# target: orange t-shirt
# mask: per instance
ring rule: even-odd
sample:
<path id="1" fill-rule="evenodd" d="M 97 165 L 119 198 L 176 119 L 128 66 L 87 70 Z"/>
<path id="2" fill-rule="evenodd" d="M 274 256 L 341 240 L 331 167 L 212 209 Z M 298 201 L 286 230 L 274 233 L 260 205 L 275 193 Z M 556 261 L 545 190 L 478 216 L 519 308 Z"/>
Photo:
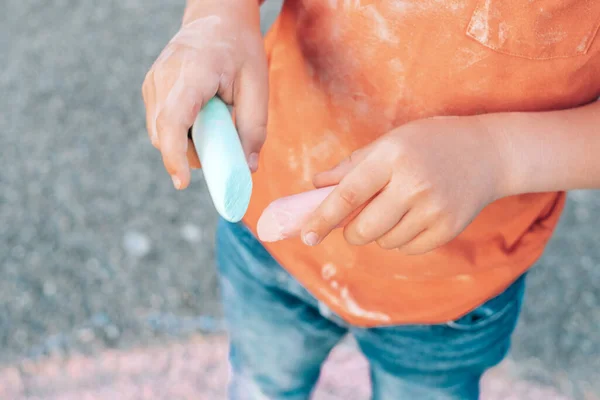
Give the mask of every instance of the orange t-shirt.
<path id="1" fill-rule="evenodd" d="M 255 232 L 257 220 L 266 206 L 277 198 L 313 189 L 311 181 L 314 174 L 332 167 L 349 154 L 396 127 L 416 119 L 444 115 L 468 115 L 507 111 L 534 111 L 572 108 L 596 100 L 600 94 L 600 38 L 596 38 L 600 20 L 600 0 L 288 0 L 266 40 L 270 80 L 270 95 L 268 135 L 254 179 L 254 194 L 244 222 Z M 486 207 L 465 231 L 447 245 L 421 256 L 406 256 L 396 251 L 383 250 L 375 244 L 358 247 L 348 245 L 339 229 L 313 249 L 302 244 L 299 239 L 267 244 L 266 248 L 310 292 L 350 323 L 364 326 L 444 322 L 463 315 L 504 290 L 537 260 L 554 230 L 565 201 L 565 193 L 525 194 L 502 199 Z"/>

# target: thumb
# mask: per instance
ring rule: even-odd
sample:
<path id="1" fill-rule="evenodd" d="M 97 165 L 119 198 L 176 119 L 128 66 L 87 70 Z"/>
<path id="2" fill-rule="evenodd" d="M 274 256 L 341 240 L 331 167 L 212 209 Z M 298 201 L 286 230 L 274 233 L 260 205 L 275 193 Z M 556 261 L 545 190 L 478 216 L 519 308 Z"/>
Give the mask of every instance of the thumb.
<path id="1" fill-rule="evenodd" d="M 266 137 L 267 118 L 268 110 L 268 76 L 266 59 L 252 64 L 247 64 L 240 70 L 238 78 L 235 83 L 234 100 L 236 125 L 248 164 L 252 172 L 256 171 L 258 167 L 258 157 Z"/>
<path id="2" fill-rule="evenodd" d="M 355 151 L 348 157 L 329 170 L 316 174 L 313 178 L 313 184 L 316 188 L 320 188 L 329 186 L 336 185 L 357 165 L 365 159 L 370 152 L 371 145 L 367 146 Z"/>

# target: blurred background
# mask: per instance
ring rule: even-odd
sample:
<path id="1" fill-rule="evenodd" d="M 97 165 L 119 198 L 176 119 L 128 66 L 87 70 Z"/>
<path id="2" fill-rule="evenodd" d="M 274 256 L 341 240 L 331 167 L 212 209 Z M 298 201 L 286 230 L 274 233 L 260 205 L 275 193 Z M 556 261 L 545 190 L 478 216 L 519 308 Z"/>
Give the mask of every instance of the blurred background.
<path id="1" fill-rule="evenodd" d="M 146 134 L 141 85 L 147 70 L 179 25 L 185 1 L 143 0 L 106 0 L 97 2 L 69 0 L 3 0 L 0 9 L 0 349 L 0 399 L 139 399 L 223 399 L 226 370 L 220 307 L 213 263 L 213 229 L 217 220 L 199 171 L 194 174 L 190 190 L 176 192 Z M 572 193 L 560 227 L 546 253 L 530 275 L 525 307 L 509 360 L 497 370 L 498 381 L 513 388 L 496 398 L 535 398 L 508 396 L 520 385 L 546 390 L 544 398 L 600 399 L 600 191 Z M 268 0 L 262 11 L 265 30 L 279 9 L 279 0 Z M 339 363 L 358 373 L 365 368 L 353 355 L 340 356 Z M 331 379 L 328 398 L 363 399 L 360 390 L 335 398 L 335 378 Z"/>

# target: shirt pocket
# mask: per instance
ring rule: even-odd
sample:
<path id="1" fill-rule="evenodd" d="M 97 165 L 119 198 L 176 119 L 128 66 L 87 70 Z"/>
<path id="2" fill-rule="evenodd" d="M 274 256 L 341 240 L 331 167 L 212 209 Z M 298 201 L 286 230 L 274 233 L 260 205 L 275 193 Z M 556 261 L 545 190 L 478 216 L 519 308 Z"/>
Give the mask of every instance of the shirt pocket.
<path id="1" fill-rule="evenodd" d="M 600 26 L 600 0 L 477 0 L 476 8 L 471 17 L 467 30 L 467 35 L 489 48 L 501 53 L 531 59 L 541 60 L 559 58 L 566 58 L 586 54 L 595 38 Z"/>

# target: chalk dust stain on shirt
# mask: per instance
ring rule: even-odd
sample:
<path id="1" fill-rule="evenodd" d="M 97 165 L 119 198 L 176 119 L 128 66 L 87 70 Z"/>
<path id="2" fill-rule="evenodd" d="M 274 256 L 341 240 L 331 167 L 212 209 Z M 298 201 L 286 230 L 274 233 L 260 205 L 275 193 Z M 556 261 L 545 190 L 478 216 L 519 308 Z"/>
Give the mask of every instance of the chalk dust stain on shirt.
<path id="1" fill-rule="evenodd" d="M 321 271 L 321 275 L 324 280 L 329 281 L 337 273 L 337 267 L 332 263 L 327 263 L 322 267 Z"/>
<path id="2" fill-rule="evenodd" d="M 338 295 L 335 295 L 324 288 L 320 288 L 319 292 L 323 296 L 332 304 L 343 309 L 348 314 L 358 318 L 363 318 L 382 323 L 390 322 L 391 318 L 386 314 L 381 312 L 363 309 L 355 300 L 346 286 L 340 288 Z"/>
<path id="3" fill-rule="evenodd" d="M 367 318 L 373 321 L 387 322 L 390 321 L 390 317 L 388 315 L 381 312 L 369 310 L 361 307 L 355 300 L 349 291 L 348 287 L 342 287 L 340 291 L 340 300 L 341 304 L 348 313 L 357 317 L 363 318 Z"/>
<path id="4" fill-rule="evenodd" d="M 489 23 L 491 16 L 491 6 L 492 0 L 486 0 L 482 7 L 478 8 L 473 15 L 469 27 L 469 31 L 472 36 L 479 41 L 483 43 L 489 42 L 490 34 L 490 28 Z"/>
<path id="5" fill-rule="evenodd" d="M 488 48 L 475 50 L 468 47 L 463 47 L 457 52 L 452 64 L 456 65 L 456 70 L 460 72 L 467 70 L 489 57 L 489 51 L 486 49 Z"/>
<path id="6" fill-rule="evenodd" d="M 399 42 L 399 38 L 393 34 L 388 24 L 388 19 L 384 18 L 382 15 L 374 5 L 370 5 L 364 7 L 362 11 L 367 17 L 371 19 L 373 26 L 372 28 L 376 37 L 385 42 L 388 42 L 394 44 Z"/>

